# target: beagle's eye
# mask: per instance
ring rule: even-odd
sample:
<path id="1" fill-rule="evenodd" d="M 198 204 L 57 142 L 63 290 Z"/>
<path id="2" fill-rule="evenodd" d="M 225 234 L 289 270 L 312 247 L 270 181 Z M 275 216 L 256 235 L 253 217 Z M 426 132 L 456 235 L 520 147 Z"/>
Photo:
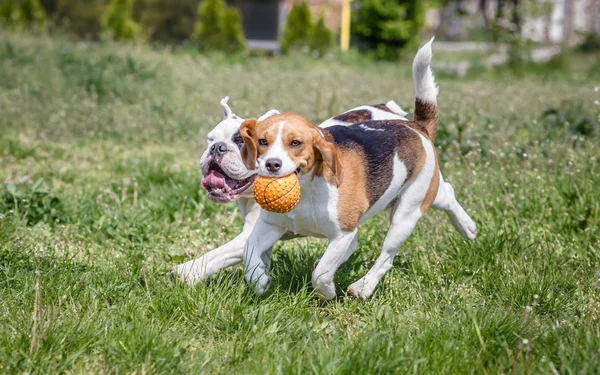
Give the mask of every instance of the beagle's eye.
<path id="1" fill-rule="evenodd" d="M 267 146 L 268 144 L 267 140 L 263 138 L 262 138 L 258 140 L 259 145 L 262 146 Z"/>
<path id="2" fill-rule="evenodd" d="M 298 140 L 294 140 L 290 142 L 290 147 L 295 148 L 297 148 L 301 146 L 302 144 L 302 142 Z"/>

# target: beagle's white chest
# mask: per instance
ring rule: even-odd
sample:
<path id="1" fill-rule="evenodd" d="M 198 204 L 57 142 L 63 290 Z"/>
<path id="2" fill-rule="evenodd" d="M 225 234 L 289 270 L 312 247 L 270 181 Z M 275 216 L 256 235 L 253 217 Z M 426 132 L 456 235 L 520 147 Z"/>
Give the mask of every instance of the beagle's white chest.
<path id="1" fill-rule="evenodd" d="M 275 225 L 284 227 L 293 234 L 317 237 L 330 237 L 339 230 L 337 210 L 338 198 L 339 194 L 336 188 L 330 185 L 321 177 L 304 176 L 298 176 L 302 187 L 300 200 L 297 206 L 290 212 L 283 214 L 272 213 L 264 211 L 267 221 Z"/>

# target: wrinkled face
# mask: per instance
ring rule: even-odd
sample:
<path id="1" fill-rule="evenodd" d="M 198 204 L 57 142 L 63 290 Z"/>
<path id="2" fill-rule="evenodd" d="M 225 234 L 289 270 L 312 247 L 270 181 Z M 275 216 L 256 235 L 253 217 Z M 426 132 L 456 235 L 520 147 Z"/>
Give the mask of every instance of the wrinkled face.
<path id="1" fill-rule="evenodd" d="M 235 200 L 252 185 L 256 172 L 252 170 L 248 170 L 244 164 L 241 157 L 240 150 L 243 144 L 243 140 L 239 132 L 240 126 L 244 120 L 234 115 L 232 115 L 221 122 L 208 134 L 207 139 L 208 146 L 200 160 L 200 166 L 204 177 L 202 180 L 202 187 L 208 191 L 208 196 L 211 201 L 218 203 L 223 203 Z"/>
<path id="2" fill-rule="evenodd" d="M 258 175 L 268 177 L 281 177 L 294 173 L 305 174 L 311 171 L 316 164 L 322 161 L 336 174 L 336 168 L 339 164 L 335 147 L 325 140 L 323 133 L 312 123 L 300 115 L 289 113 L 272 116 L 262 121 L 252 120 L 246 120 L 240 129 L 244 142 L 242 154 L 247 167 L 257 166 Z M 341 181 L 341 168 L 337 168 L 340 175 Z"/>

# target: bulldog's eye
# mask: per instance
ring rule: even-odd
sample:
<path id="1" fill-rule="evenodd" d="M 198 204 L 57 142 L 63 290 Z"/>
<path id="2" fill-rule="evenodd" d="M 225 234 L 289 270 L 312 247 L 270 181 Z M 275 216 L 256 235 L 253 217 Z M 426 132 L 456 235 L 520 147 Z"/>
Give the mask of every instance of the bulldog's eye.
<path id="1" fill-rule="evenodd" d="M 302 144 L 302 142 L 298 140 L 293 140 L 292 142 L 291 140 L 290 147 L 295 148 L 297 148 L 301 146 Z"/>
<path id="2" fill-rule="evenodd" d="M 232 138 L 232 142 L 236 144 L 240 149 L 243 144 L 243 139 L 239 133 L 238 131 Z"/>
<path id="3" fill-rule="evenodd" d="M 262 138 L 258 140 L 259 145 L 262 146 L 267 146 L 268 144 L 267 140 L 263 138 Z"/>

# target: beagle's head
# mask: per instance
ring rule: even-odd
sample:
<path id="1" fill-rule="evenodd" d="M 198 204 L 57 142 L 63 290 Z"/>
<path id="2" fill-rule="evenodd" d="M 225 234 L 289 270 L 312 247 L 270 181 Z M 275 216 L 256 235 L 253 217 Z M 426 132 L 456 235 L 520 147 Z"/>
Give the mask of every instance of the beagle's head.
<path id="1" fill-rule="evenodd" d="M 244 121 L 240 128 L 240 134 L 245 142 L 241 150 L 241 156 L 248 169 L 258 169 L 258 175 L 266 177 L 282 177 L 292 173 L 305 174 L 312 172 L 316 174 L 326 174 L 331 177 L 331 182 L 338 186 L 342 183 L 342 168 L 335 145 L 327 141 L 322 130 L 301 115 L 290 113 L 284 113 L 269 117 L 261 121 L 253 119 Z M 324 170 L 324 165 L 329 171 Z"/>

